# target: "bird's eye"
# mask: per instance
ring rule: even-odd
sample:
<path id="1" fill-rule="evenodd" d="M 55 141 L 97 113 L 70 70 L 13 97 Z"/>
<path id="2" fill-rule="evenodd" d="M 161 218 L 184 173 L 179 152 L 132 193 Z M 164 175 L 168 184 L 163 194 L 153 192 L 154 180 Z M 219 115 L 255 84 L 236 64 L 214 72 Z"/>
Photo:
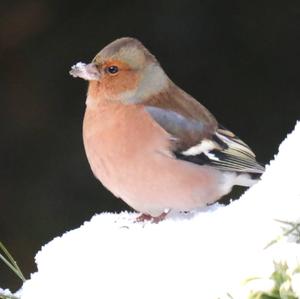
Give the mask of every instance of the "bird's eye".
<path id="1" fill-rule="evenodd" d="M 106 73 L 107 72 L 111 74 L 116 74 L 119 70 L 120 69 L 116 66 L 113 65 L 111 66 L 106 67 L 105 71 L 106 69 Z"/>

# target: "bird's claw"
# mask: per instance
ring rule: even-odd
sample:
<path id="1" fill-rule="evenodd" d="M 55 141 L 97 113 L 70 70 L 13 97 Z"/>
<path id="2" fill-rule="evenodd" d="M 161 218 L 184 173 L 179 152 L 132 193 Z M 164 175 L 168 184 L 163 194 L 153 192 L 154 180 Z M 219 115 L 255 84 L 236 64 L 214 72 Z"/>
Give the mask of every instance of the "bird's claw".
<path id="1" fill-rule="evenodd" d="M 142 214 L 135 219 L 135 222 L 140 222 L 151 221 L 153 223 L 158 223 L 163 220 L 164 220 L 168 213 L 166 212 L 164 212 L 158 216 L 154 217 L 148 214 Z"/>

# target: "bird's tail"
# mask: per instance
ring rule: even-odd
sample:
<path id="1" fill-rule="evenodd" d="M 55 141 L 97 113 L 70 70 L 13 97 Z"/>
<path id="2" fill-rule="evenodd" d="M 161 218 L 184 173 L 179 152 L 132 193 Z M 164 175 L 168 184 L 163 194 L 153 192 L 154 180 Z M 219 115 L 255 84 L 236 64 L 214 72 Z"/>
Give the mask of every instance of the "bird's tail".
<path id="1" fill-rule="evenodd" d="M 250 187 L 256 183 L 257 183 L 261 175 L 261 173 L 237 173 L 237 176 L 236 176 L 234 185 L 244 186 L 246 187 Z"/>

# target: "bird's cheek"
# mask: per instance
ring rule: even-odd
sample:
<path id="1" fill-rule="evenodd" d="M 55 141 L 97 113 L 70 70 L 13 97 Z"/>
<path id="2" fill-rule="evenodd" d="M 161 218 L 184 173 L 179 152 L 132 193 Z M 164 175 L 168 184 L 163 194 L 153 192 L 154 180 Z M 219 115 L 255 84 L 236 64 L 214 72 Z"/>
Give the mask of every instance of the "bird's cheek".
<path id="1" fill-rule="evenodd" d="M 104 95 L 103 84 L 100 83 L 100 81 L 90 81 L 88 92 L 88 97 L 91 99 L 96 99 L 100 97 L 101 99 Z"/>
<path id="2" fill-rule="evenodd" d="M 111 80 L 106 80 L 102 83 L 105 87 L 107 94 L 110 94 L 112 98 L 116 98 L 117 99 L 123 94 L 128 93 L 132 93 L 137 89 L 138 85 L 138 79 L 139 79 L 137 74 L 124 73 L 117 77 L 117 76 L 109 78 Z"/>

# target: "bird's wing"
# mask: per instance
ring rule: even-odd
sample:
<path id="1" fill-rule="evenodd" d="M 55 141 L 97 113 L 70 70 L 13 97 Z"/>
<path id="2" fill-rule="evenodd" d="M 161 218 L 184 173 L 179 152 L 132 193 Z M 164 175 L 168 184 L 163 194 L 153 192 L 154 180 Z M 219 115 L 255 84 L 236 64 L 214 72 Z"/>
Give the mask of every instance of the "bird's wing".
<path id="1" fill-rule="evenodd" d="M 207 122 L 202 122 L 200 118 L 197 120 L 193 118 L 184 116 L 178 112 L 167 109 L 151 106 L 145 106 L 145 109 L 155 122 L 171 135 L 173 142 L 173 152 L 176 158 L 198 164 L 203 165 L 209 165 L 221 170 L 252 173 L 262 173 L 265 169 L 255 160 L 255 155 L 249 147 L 233 133 L 222 127 L 217 125 L 215 129 L 211 132 L 211 126 L 207 126 Z"/>

